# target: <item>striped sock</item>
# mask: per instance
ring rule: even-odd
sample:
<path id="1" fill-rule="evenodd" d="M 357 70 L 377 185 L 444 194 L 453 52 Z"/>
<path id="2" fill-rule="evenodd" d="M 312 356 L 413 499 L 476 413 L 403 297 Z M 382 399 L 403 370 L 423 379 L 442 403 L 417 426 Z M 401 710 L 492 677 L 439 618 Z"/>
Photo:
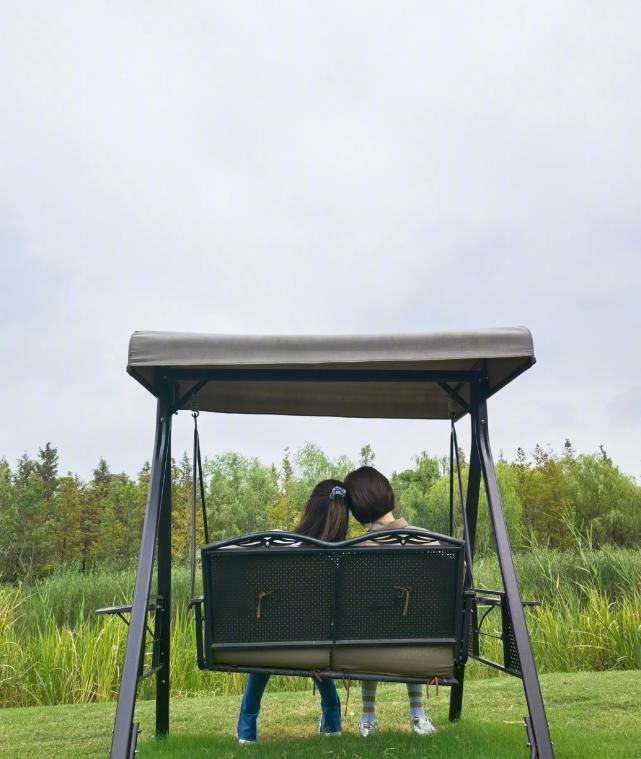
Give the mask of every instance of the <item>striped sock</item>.
<path id="1" fill-rule="evenodd" d="M 421 684 L 415 683 L 407 683 L 407 689 L 409 701 L 410 713 L 410 719 L 420 719 L 425 718 L 425 714 L 423 706 L 423 693 Z"/>
<path id="2" fill-rule="evenodd" d="M 375 708 L 376 702 L 376 693 L 378 682 L 362 682 L 361 690 L 362 698 L 362 710 L 361 721 L 373 722 L 376 718 Z"/>

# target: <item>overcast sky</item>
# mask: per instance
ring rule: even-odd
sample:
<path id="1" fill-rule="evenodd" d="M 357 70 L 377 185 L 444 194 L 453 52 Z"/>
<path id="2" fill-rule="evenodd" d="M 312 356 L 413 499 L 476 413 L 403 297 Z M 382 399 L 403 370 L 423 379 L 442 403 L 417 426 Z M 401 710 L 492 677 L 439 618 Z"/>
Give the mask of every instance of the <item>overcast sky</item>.
<path id="1" fill-rule="evenodd" d="M 579 450 L 592 452 L 601 442 L 625 471 L 641 477 L 641 256 L 641 7 L 638 3 L 542 2 L 444 3 L 406 2 L 33 2 L 4 0 L 0 16 L 0 386 L 3 402 L 0 452 L 11 461 L 49 440 L 59 447 L 61 466 L 87 477 L 102 454 L 114 469 L 135 473 L 151 454 L 155 401 L 125 373 L 129 334 L 137 329 L 243 333 L 377 333 L 523 325 L 532 329 L 538 364 L 490 402 L 490 419 L 496 453 L 547 442 L 559 448 L 568 435 Z M 371 442 L 384 471 L 406 466 L 418 451 L 446 452 L 445 423 L 218 416 L 203 420 L 203 446 L 209 456 L 232 448 L 271 462 L 310 439 L 330 453 L 356 456 L 363 442 Z M 187 448 L 190 420 L 184 412 L 177 420 L 176 444 Z"/>

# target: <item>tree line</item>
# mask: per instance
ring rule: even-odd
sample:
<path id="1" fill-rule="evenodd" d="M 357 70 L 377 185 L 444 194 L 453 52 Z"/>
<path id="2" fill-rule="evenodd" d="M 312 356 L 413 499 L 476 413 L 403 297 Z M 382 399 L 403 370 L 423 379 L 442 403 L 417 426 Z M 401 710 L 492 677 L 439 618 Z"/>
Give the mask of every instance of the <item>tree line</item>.
<path id="1" fill-rule="evenodd" d="M 96 566 L 125 566 L 135 559 L 139 547 L 150 469 L 146 463 L 135 478 L 111 471 L 106 461 L 101 458 L 88 482 L 71 473 L 60 474 L 57 449 L 48 442 L 34 458 L 24 454 L 13 467 L 4 459 L 0 459 L 0 579 L 8 581 L 41 577 L 59 565 L 75 565 L 84 571 Z M 578 454 L 567 440 L 561 452 L 538 446 L 528 455 L 521 448 L 511 461 L 502 456 L 496 467 L 512 544 L 517 549 L 536 543 L 564 549 L 575 545 L 579 534 L 597 548 L 608 544 L 635 548 L 641 544 L 641 486 L 621 471 L 602 448 L 595 454 Z M 316 482 L 329 476 L 341 479 L 358 464 L 375 464 L 375 453 L 369 445 L 364 446 L 356 463 L 345 456 L 331 458 L 310 442 L 294 453 L 287 448 L 279 465 L 265 465 L 258 460 L 231 451 L 204 461 L 208 523 L 212 539 L 272 528 L 294 529 L 303 505 Z M 449 532 L 449 459 L 422 453 L 416 456 L 410 468 L 392 473 L 391 480 L 396 496 L 397 512 L 412 524 L 445 533 Z M 187 455 L 172 461 L 173 538 L 172 549 L 175 560 L 184 561 L 189 557 L 192 468 Z M 482 493 L 477 545 L 481 553 L 492 548 L 492 536 Z M 454 496 L 455 534 L 461 535 L 460 505 Z M 461 450 L 463 481 L 467 480 L 467 464 Z"/>

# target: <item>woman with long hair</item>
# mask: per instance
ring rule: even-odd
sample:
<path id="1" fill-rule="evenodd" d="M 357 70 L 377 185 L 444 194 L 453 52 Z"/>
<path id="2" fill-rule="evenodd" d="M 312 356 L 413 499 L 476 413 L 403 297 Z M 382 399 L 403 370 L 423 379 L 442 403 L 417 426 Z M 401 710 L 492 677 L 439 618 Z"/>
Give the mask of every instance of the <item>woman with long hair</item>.
<path id="1" fill-rule="evenodd" d="M 327 478 L 316 485 L 303 509 L 299 522 L 294 531 L 299 534 L 331 542 L 343 541 L 348 533 L 349 511 L 346 501 L 346 491 L 342 481 Z M 241 705 L 237 727 L 237 736 L 241 744 L 254 743 L 258 740 L 257 720 L 259 715 L 262 696 L 271 675 L 264 673 L 249 673 Z M 318 732 L 322 735 L 340 735 L 341 729 L 340 702 L 334 682 L 331 678 L 320 678 L 317 683 L 321 699 L 321 717 Z"/>

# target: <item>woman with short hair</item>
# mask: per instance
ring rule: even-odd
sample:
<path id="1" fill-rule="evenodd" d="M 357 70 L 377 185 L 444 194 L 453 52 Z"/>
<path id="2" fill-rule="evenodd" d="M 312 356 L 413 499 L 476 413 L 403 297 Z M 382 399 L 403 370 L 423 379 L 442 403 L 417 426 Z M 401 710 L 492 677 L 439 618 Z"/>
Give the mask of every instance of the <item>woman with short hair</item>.
<path id="1" fill-rule="evenodd" d="M 349 507 L 356 520 L 370 531 L 412 528 L 404 518 L 395 518 L 393 511 L 395 504 L 394 492 L 388 479 L 372 466 L 363 466 L 345 476 L 345 484 L 347 489 Z M 410 712 L 410 725 L 413 733 L 419 735 L 428 735 L 434 733 L 436 729 L 424 711 L 422 685 L 417 683 L 407 683 Z M 358 725 L 358 731 L 363 738 L 375 734 L 378 726 L 375 709 L 378 681 L 362 681 L 362 713 Z"/>

